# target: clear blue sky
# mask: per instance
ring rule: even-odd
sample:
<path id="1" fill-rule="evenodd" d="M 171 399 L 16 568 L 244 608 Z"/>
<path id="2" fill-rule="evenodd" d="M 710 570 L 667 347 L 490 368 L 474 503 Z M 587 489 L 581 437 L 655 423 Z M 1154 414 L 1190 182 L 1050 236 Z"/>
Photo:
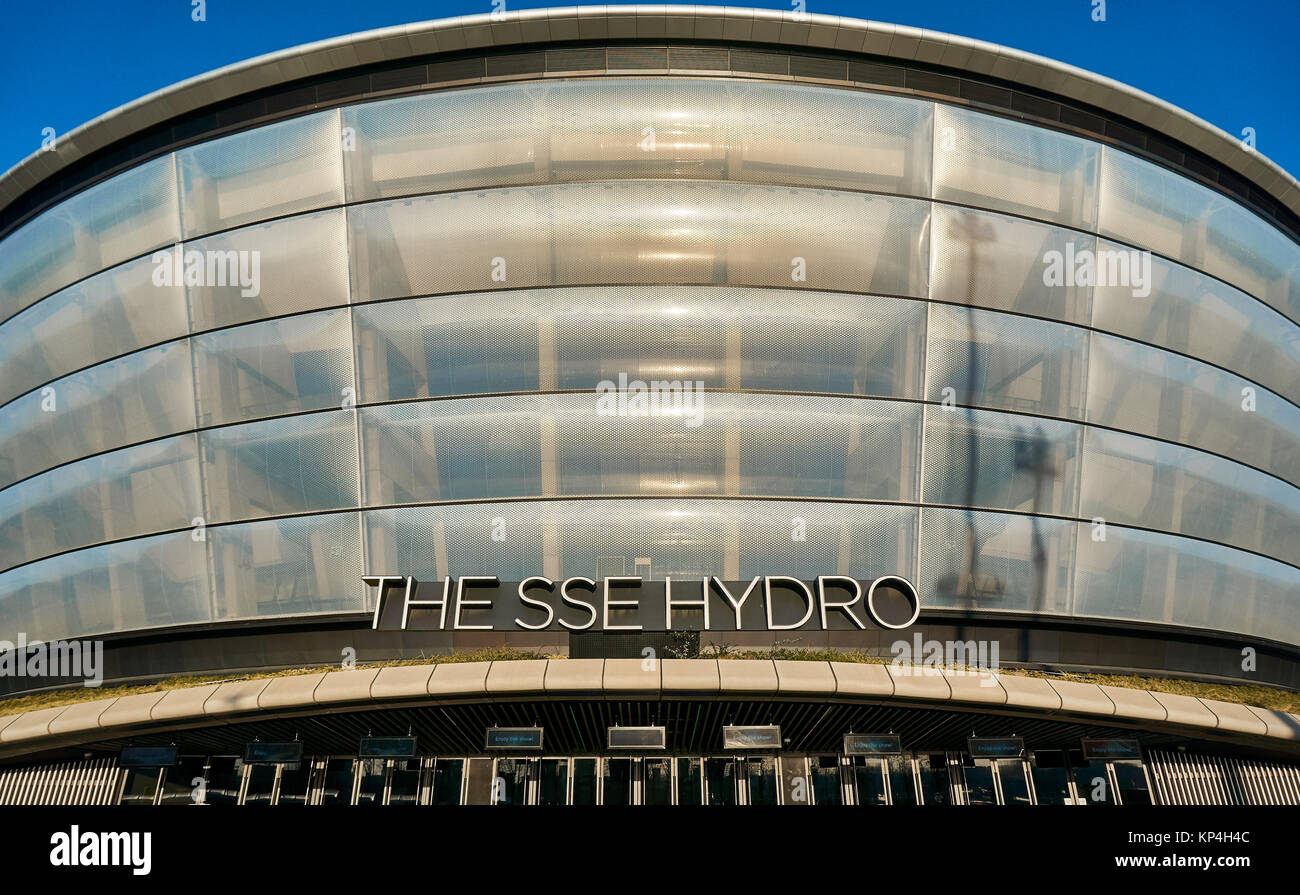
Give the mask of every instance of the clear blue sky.
<path id="1" fill-rule="evenodd" d="M 1237 136 L 1248 126 L 1256 129 L 1258 149 L 1295 175 L 1300 169 L 1300 0 L 1107 0 L 1105 24 L 1091 21 L 1092 0 L 848 0 L 807 0 L 808 12 L 860 17 L 933 29 L 986 40 L 1055 58 L 1125 82 L 1184 108 Z M 207 0 L 207 22 L 191 22 L 191 0 L 0 0 L 4 45 L 0 59 L 0 171 L 38 148 L 44 126 L 62 134 L 108 110 L 169 84 L 236 61 L 310 41 L 383 26 L 491 11 L 491 0 L 452 2 L 404 0 Z M 574 4 L 522 3 L 505 0 L 508 9 Z M 753 4 L 789 10 L 789 3 L 767 2 Z"/>

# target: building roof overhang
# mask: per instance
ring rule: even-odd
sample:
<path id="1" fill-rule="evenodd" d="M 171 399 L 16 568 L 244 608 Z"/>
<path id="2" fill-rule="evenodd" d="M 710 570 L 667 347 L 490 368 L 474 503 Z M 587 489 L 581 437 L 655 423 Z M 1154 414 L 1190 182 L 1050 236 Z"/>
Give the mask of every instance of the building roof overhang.
<path id="1" fill-rule="evenodd" d="M 0 176 L 0 209 L 74 163 L 133 134 L 204 107 L 285 82 L 375 63 L 433 54 L 577 40 L 640 39 L 710 40 L 859 53 L 906 62 L 919 62 L 1009 81 L 1098 107 L 1133 120 L 1202 153 L 1259 187 L 1300 215 L 1300 181 L 1237 138 L 1175 106 L 1129 86 L 1070 65 L 1003 46 L 924 29 L 837 16 L 735 7 L 658 5 L 629 5 L 550 8 L 463 16 L 378 29 L 311 43 L 242 61 L 174 84 L 113 110 L 58 138 L 52 150 L 34 152 Z"/>

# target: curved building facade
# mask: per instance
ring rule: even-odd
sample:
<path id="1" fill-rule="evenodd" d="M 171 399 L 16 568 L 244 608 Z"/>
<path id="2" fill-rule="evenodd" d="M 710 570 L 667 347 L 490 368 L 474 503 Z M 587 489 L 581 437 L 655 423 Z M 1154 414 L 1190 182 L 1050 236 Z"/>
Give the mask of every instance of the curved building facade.
<path id="1" fill-rule="evenodd" d="M 612 9 L 569 31 L 545 11 L 390 29 L 263 59 L 187 83 L 78 130 L 68 153 L 32 158 L 5 176 L 0 268 L 0 629 L 6 639 L 104 638 L 110 678 L 336 661 L 341 646 L 359 644 L 365 659 L 504 641 L 580 653 L 568 634 L 457 635 L 369 632 L 375 594 L 363 575 L 608 577 L 901 576 L 917 585 L 923 625 L 1003 638 L 1003 661 L 1300 684 L 1300 266 L 1294 179 L 1202 125 L 1154 128 L 1158 102 L 1079 72 L 982 45 L 905 32 L 847 20 L 754 13 L 740 32 L 721 10 L 640 34 Z M 601 402 L 641 381 L 694 388 L 667 411 Z M 808 642 L 880 650 L 891 638 L 827 631 Z"/>

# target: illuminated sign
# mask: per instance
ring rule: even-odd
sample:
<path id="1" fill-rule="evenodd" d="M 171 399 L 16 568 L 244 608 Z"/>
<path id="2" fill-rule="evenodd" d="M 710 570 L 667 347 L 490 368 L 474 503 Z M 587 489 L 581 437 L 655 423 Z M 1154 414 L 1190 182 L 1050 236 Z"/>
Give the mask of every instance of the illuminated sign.
<path id="1" fill-rule="evenodd" d="M 412 736 L 400 737 L 382 737 L 368 736 L 361 738 L 357 757 L 364 759 L 380 759 L 384 758 L 399 759 L 416 759 L 416 738 Z"/>
<path id="2" fill-rule="evenodd" d="M 723 727 L 723 749 L 781 749 L 782 741 L 779 726 L 774 725 L 766 726 L 733 726 L 729 725 Z"/>
<path id="3" fill-rule="evenodd" d="M 891 735 L 848 734 L 843 737 L 843 752 L 847 755 L 858 755 L 881 756 L 902 754 L 900 736 Z"/>
<path id="4" fill-rule="evenodd" d="M 486 730 L 485 750 L 542 750 L 543 727 L 528 727 L 526 728 L 490 728 Z"/>
<path id="5" fill-rule="evenodd" d="M 303 754 L 303 742 L 252 742 L 245 745 L 244 763 L 249 764 L 295 764 L 301 762 Z"/>
<path id="6" fill-rule="evenodd" d="M 1081 744 L 1085 760 L 1125 760 L 1130 759 L 1141 760 L 1141 745 L 1137 740 L 1127 739 L 1082 739 Z"/>
<path id="7" fill-rule="evenodd" d="M 139 746 L 129 746 L 122 749 L 119 757 L 118 764 L 120 768 L 148 768 L 171 767 L 177 763 L 178 755 L 178 746 L 151 747 Z"/>
<path id="8" fill-rule="evenodd" d="M 608 748 L 612 750 L 619 749 L 654 749 L 661 750 L 666 748 L 666 728 L 662 726 L 648 726 L 644 727 L 608 727 Z"/>
<path id="9" fill-rule="evenodd" d="M 495 576 L 448 577 L 439 582 L 420 582 L 410 576 L 363 576 L 364 583 L 376 589 L 373 630 L 461 631 L 602 631 L 606 632 L 867 630 L 868 624 L 887 629 L 909 628 L 920 615 L 919 597 L 912 583 L 896 575 L 863 581 L 840 575 L 820 576 L 811 582 L 780 575 L 757 576 L 748 581 L 724 581 L 716 577 L 693 581 L 647 580 L 640 576 L 611 577 L 600 580 L 574 576 L 558 581 L 536 575 L 518 583 L 502 582 Z"/>
<path id="10" fill-rule="evenodd" d="M 969 753 L 972 758 L 995 759 L 1016 759 L 1022 757 L 1024 750 L 1024 740 L 1020 737 L 993 738 L 989 737 L 971 737 L 967 740 Z"/>

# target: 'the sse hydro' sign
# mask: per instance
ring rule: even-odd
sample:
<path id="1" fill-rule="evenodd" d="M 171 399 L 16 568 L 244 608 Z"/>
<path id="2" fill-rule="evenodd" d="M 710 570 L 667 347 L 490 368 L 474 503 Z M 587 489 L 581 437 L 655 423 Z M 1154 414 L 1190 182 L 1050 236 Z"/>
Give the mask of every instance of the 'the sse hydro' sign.
<path id="1" fill-rule="evenodd" d="M 466 576 L 422 583 L 409 576 L 363 576 L 364 583 L 378 589 L 372 628 L 378 630 L 457 631 L 555 630 L 624 632 L 685 630 L 732 631 L 865 630 L 869 622 L 883 628 L 899 629 L 911 626 L 919 615 L 919 599 L 913 584 L 895 575 L 866 581 L 832 574 L 809 582 L 786 576 L 758 576 L 747 582 L 723 581 L 716 577 L 690 581 L 647 581 L 640 577 L 609 577 L 599 581 L 575 576 L 558 581 L 536 575 L 518 583 L 500 581 L 496 576 Z"/>

